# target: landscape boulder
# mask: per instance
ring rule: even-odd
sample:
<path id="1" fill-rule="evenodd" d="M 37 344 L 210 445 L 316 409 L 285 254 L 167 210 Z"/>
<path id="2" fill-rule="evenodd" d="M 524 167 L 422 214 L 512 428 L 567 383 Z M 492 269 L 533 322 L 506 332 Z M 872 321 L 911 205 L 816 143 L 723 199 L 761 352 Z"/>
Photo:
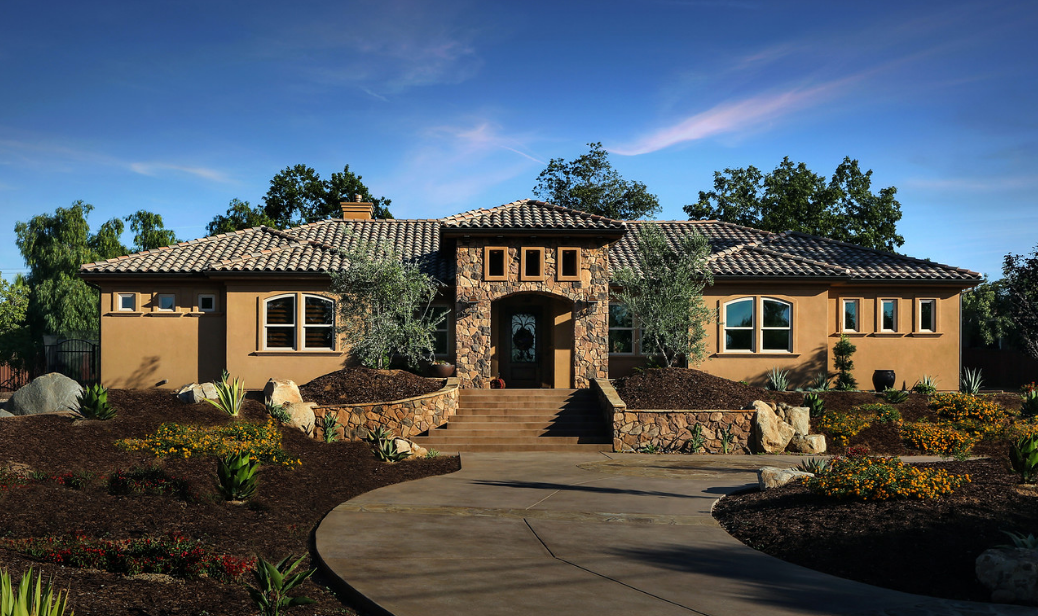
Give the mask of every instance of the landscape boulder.
<path id="1" fill-rule="evenodd" d="M 793 481 L 805 478 L 814 477 L 814 474 L 807 472 L 788 468 L 768 467 L 762 467 L 758 472 L 758 479 L 759 489 L 762 491 L 769 489 L 781 487 Z"/>
<path id="2" fill-rule="evenodd" d="M 825 436 L 821 434 L 815 434 L 803 436 L 797 435 L 792 438 L 788 446 L 789 450 L 794 452 L 813 455 L 824 454 L 826 450 L 826 445 Z"/>
<path id="3" fill-rule="evenodd" d="M 975 571 L 978 579 L 991 593 L 991 602 L 1002 603 L 1017 603 L 1029 605 L 1038 605 L 1038 549 L 1002 547 L 985 550 L 975 561 Z"/>
<path id="4" fill-rule="evenodd" d="M 779 402 L 776 409 L 776 413 L 780 419 L 792 426 L 796 436 L 808 436 L 810 428 L 810 409 L 807 407 L 798 407 Z"/>
<path id="5" fill-rule="evenodd" d="M 408 455 L 407 460 L 414 460 L 426 457 L 428 453 L 427 449 L 409 440 L 401 438 L 394 439 L 394 444 L 397 453 L 407 453 Z"/>
<path id="6" fill-rule="evenodd" d="M 282 405 L 285 412 L 289 415 L 290 419 L 285 425 L 300 430 L 309 436 L 313 436 L 316 419 L 314 409 L 318 404 L 311 402 L 303 402 L 287 402 Z"/>
<path id="7" fill-rule="evenodd" d="M 303 403 L 298 387 L 294 381 L 290 380 L 278 380 L 271 378 L 266 384 L 263 391 L 264 398 L 269 404 L 276 405 L 283 405 L 289 403 Z"/>
<path id="8" fill-rule="evenodd" d="M 3 409 L 0 409 L 0 418 L 12 417 L 15 416 L 11 413 Z"/>
<path id="9" fill-rule="evenodd" d="M 78 409 L 78 398 L 83 388 L 74 380 L 59 373 L 48 373 L 35 379 L 15 392 L 8 402 L 6 408 L 11 414 L 19 416 L 74 411 Z"/>
<path id="10" fill-rule="evenodd" d="M 751 445 L 755 453 L 782 453 L 795 434 L 794 428 L 779 417 L 768 403 L 760 401 L 754 401 L 753 407 L 756 411 L 752 420 Z"/>
<path id="11" fill-rule="evenodd" d="M 176 390 L 175 394 L 180 401 L 186 403 L 197 403 L 207 399 L 217 399 L 217 392 L 214 384 L 208 382 L 203 384 L 193 383 L 187 384 Z"/>

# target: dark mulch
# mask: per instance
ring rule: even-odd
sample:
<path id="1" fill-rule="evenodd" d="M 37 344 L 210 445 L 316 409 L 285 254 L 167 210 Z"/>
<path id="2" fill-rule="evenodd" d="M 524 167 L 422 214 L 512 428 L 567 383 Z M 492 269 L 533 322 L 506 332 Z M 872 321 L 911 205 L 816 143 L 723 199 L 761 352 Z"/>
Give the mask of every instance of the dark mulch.
<path id="1" fill-rule="evenodd" d="M 965 462 L 946 462 L 923 465 L 944 468 L 955 474 L 968 473 L 973 481 L 959 488 L 954 494 L 934 500 L 896 500 L 881 502 L 842 501 L 813 494 L 799 483 L 772 490 L 726 497 L 719 501 L 713 513 L 727 531 L 745 544 L 778 558 L 833 575 L 906 592 L 961 600 L 988 601 L 990 594 L 977 582 L 974 568 L 975 560 L 985 549 L 1010 542 L 1001 530 L 1030 533 L 1038 529 L 1038 495 L 1022 495 L 1015 490 L 1016 476 L 1008 473 L 1000 460 L 976 460 Z"/>
<path id="2" fill-rule="evenodd" d="M 672 368 L 657 368 L 648 370 L 615 380 L 613 386 L 629 409 L 648 410 L 682 409 L 701 410 L 746 408 L 755 400 L 763 399 L 765 390 L 705 373 L 694 369 Z"/>
<path id="3" fill-rule="evenodd" d="M 112 390 L 108 399 L 120 412 L 113 421 L 85 421 L 51 415 L 0 420 L 0 466 L 13 461 L 50 474 L 86 470 L 99 475 L 88 488 L 77 491 L 47 481 L 0 494 L 0 539 L 80 533 L 93 537 L 124 539 L 178 531 L 223 553 L 241 557 L 260 555 L 269 560 L 309 553 L 316 524 L 335 506 L 362 493 L 395 483 L 459 470 L 459 458 L 450 457 L 390 464 L 378 462 L 365 443 L 323 444 L 291 429 L 283 429 L 283 448 L 303 461 L 295 471 L 268 465 L 261 469 L 258 495 L 242 507 L 228 504 L 217 495 L 214 458 L 157 461 L 171 474 L 185 478 L 196 497 L 189 502 L 172 496 L 110 496 L 104 488 L 101 474 L 157 462 L 146 454 L 121 452 L 112 445 L 119 438 L 143 438 L 167 420 L 204 426 L 234 422 L 209 404 L 184 405 L 164 390 Z M 244 587 L 205 579 L 169 582 L 134 580 L 115 574 L 34 563 L 9 550 L 0 549 L 0 566 L 18 574 L 31 564 L 61 585 L 71 587 L 71 604 L 78 615 L 100 614 L 125 616 L 217 613 L 232 616 L 257 613 Z M 305 611 L 309 614 L 342 614 L 345 605 L 317 582 L 306 581 L 301 592 L 319 602 Z M 238 421 L 265 422 L 266 415 L 261 401 L 249 399 Z"/>
<path id="4" fill-rule="evenodd" d="M 443 381 L 424 378 L 402 370 L 376 370 L 363 367 L 346 367 L 341 370 L 324 375 L 313 380 L 299 388 L 303 399 L 321 404 L 356 404 L 399 400 L 435 392 L 443 387 Z"/>

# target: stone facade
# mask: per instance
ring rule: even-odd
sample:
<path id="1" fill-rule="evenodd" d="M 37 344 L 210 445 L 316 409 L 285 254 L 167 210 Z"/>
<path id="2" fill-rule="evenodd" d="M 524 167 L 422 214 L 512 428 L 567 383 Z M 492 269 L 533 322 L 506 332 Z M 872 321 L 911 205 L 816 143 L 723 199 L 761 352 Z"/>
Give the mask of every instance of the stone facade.
<path id="1" fill-rule="evenodd" d="M 369 430 L 384 426 L 396 436 L 407 439 L 444 424 L 457 412 L 459 393 L 458 378 L 447 378 L 445 386 L 437 392 L 392 402 L 351 405 L 319 406 L 313 410 L 317 420 L 313 435 L 317 440 L 325 440 L 322 425 L 323 417 L 333 413 L 340 427 L 337 431 L 339 438 L 353 441 L 365 439 Z"/>
<path id="2" fill-rule="evenodd" d="M 608 244 L 602 239 L 490 237 L 477 236 L 457 239 L 456 254 L 456 274 L 455 339 L 457 375 L 462 387 L 487 388 L 492 377 L 493 341 L 492 302 L 522 293 L 533 293 L 567 300 L 572 303 L 573 324 L 572 387 L 587 388 L 593 379 L 606 377 L 608 369 L 608 321 L 609 277 Z M 484 280 L 484 253 L 487 246 L 507 248 L 508 279 L 500 282 Z M 520 252 L 523 247 L 544 247 L 544 280 L 523 281 L 520 276 L 521 258 Z M 580 247 L 580 279 L 571 281 L 559 280 L 557 273 L 557 256 L 559 247 Z"/>
<path id="3" fill-rule="evenodd" d="M 612 425 L 614 452 L 637 451 L 648 444 L 670 451 L 690 451 L 689 439 L 696 424 L 702 425 L 702 434 L 706 440 L 702 451 L 709 453 L 723 453 L 720 431 L 730 429 L 734 436 L 728 453 L 747 453 L 754 410 L 647 410 L 629 411 L 607 379 L 596 379 L 593 383 L 593 388 L 602 406 L 606 421 Z"/>

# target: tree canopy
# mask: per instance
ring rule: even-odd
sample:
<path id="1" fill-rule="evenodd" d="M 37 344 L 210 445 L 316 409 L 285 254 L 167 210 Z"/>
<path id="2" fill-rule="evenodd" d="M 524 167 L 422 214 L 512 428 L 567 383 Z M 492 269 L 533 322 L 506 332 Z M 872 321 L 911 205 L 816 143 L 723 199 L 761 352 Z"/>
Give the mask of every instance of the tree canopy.
<path id="1" fill-rule="evenodd" d="M 614 274 L 614 282 L 621 289 L 614 294 L 618 310 L 625 309 L 631 313 L 642 331 L 642 347 L 644 353 L 658 353 L 663 356 L 668 367 L 673 366 L 679 356 L 684 356 L 690 366 L 700 363 L 706 356 L 706 327 L 712 316 L 703 299 L 702 292 L 706 285 L 712 284 L 712 277 L 706 263 L 710 253 L 708 241 L 704 236 L 694 231 L 677 239 L 677 247 L 671 248 L 662 230 L 653 223 L 637 226 L 637 269 L 623 267 Z"/>
<path id="2" fill-rule="evenodd" d="M 803 162 L 795 164 L 786 156 L 773 172 L 766 174 L 752 166 L 715 172 L 713 191 L 700 191 L 698 203 L 683 206 L 691 220 L 720 220 L 774 232 L 791 230 L 830 238 L 880 250 L 892 251 L 904 244 L 904 238 L 897 233 L 896 225 L 902 216 L 900 203 L 895 199 L 897 189 L 892 186 L 873 192 L 871 186 L 872 169 L 862 174 L 857 160 L 845 157 L 828 180 L 808 169 Z"/>
<path id="3" fill-rule="evenodd" d="M 1011 254 L 1006 255 L 1003 264 L 1003 274 L 1010 317 L 1016 328 L 1017 336 L 1025 352 L 1033 358 L 1038 359 L 1038 244 L 1029 257 Z"/>
<path id="4" fill-rule="evenodd" d="M 9 283 L 0 276 L 0 363 L 24 367 L 27 359 L 31 356 L 31 338 L 26 322 L 26 315 L 30 293 L 23 276 L 17 275 L 13 283 Z"/>
<path id="5" fill-rule="evenodd" d="M 644 183 L 624 180 L 611 166 L 607 153 L 600 142 L 588 143 L 590 151 L 570 162 L 561 158 L 551 159 L 548 165 L 538 176 L 533 192 L 541 199 L 557 205 L 620 220 L 631 220 L 651 217 L 661 210 L 656 195 L 649 193 Z"/>
<path id="6" fill-rule="evenodd" d="M 329 180 L 322 180 L 314 169 L 301 163 L 284 169 L 271 179 L 269 189 L 264 198 L 264 213 L 281 229 L 334 217 L 341 216 L 341 201 L 353 201 L 357 194 L 361 195 L 363 201 L 373 203 L 373 218 L 393 218 L 388 209 L 391 201 L 384 197 L 374 198 L 367 187 L 362 182 L 362 176 L 352 173 L 347 164 L 341 173 L 333 173 Z"/>
<path id="7" fill-rule="evenodd" d="M 143 210 L 139 211 L 125 218 L 134 234 L 134 244 L 131 252 L 137 252 L 154 249 L 174 244 L 180 241 L 172 230 L 165 229 L 161 215 Z"/>
<path id="8" fill-rule="evenodd" d="M 989 346 L 1004 341 L 1014 345 L 1018 344 L 1016 328 L 1011 317 L 1011 308 L 1005 280 L 988 281 L 986 277 L 984 281 L 974 288 L 964 291 L 962 295 L 963 335 L 965 343 L 972 346 Z"/>
<path id="9" fill-rule="evenodd" d="M 226 215 L 217 215 L 207 226 L 207 235 L 211 236 L 259 226 L 275 227 L 276 223 L 268 216 L 261 207 L 252 207 L 248 201 L 241 201 L 237 199 L 231 199 Z"/>

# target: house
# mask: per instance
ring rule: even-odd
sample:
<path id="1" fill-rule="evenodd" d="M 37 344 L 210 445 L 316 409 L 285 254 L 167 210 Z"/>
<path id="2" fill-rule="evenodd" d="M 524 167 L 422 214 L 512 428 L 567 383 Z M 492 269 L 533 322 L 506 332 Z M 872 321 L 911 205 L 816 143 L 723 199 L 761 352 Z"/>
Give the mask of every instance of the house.
<path id="1" fill-rule="evenodd" d="M 960 365 L 960 293 L 981 280 L 975 272 L 795 232 L 773 233 L 716 221 L 624 222 L 528 199 L 489 209 L 479 209 L 436 220 L 372 220 L 370 203 L 343 202 L 343 216 L 281 231 L 263 226 L 84 265 L 80 275 L 101 289 L 102 382 L 111 387 L 173 386 L 216 379 L 224 368 L 256 390 L 271 376 L 304 382 L 342 367 L 348 358 L 346 341 L 335 333 L 335 297 L 328 293 L 328 272 L 343 266 L 341 251 L 363 242 L 386 243 L 446 284 L 435 305 L 449 315 L 436 335 L 438 355 L 455 363 L 463 387 L 484 388 L 499 374 L 510 387 L 585 387 L 595 378 L 624 376 L 650 359 L 641 350 L 638 323 L 618 304 L 610 302 L 610 273 L 633 262 L 637 226 L 657 223 L 670 239 L 696 230 L 709 238 L 714 284 L 704 290 L 704 299 L 721 317 L 709 327 L 708 358 L 699 368 L 726 378 L 761 383 L 772 367 L 789 370 L 793 385 L 805 384 L 822 369 L 832 371 L 832 345 L 845 333 L 857 347 L 854 373 L 861 387 L 869 387 L 873 370 L 893 370 L 908 387 L 925 374 L 936 376 L 944 388 L 956 388 Z"/>

